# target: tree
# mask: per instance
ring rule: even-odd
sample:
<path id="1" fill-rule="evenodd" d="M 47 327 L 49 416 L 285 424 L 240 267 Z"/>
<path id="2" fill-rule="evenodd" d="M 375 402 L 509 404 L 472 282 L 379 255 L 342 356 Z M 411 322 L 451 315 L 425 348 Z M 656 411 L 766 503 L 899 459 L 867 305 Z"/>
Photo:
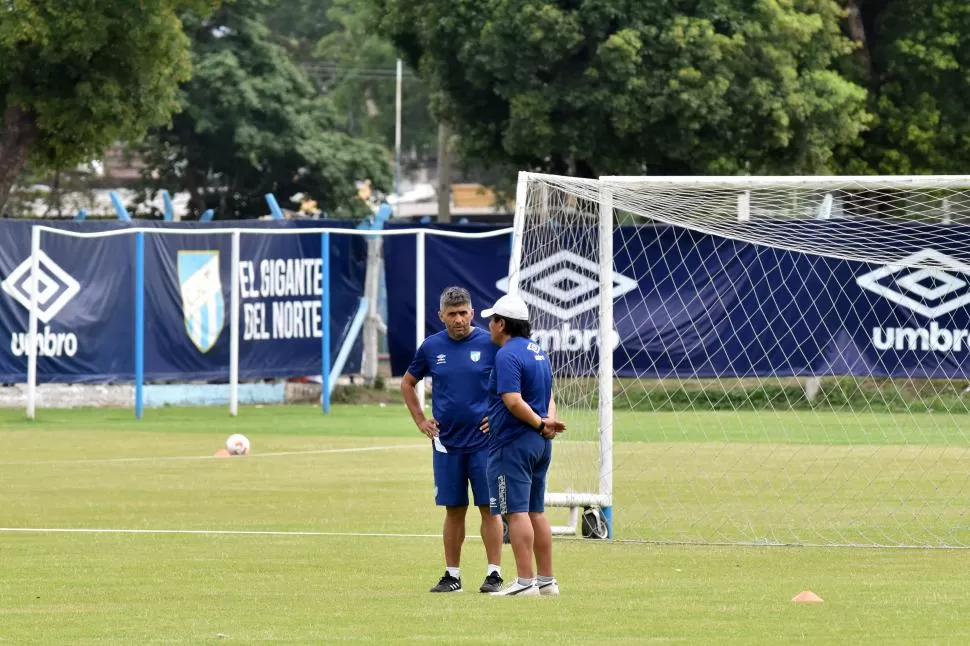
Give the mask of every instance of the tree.
<path id="1" fill-rule="evenodd" d="M 455 128 L 466 156 L 518 167 L 582 175 L 655 173 L 769 173 L 826 172 L 834 168 L 833 151 L 841 142 L 856 140 L 867 122 L 865 89 L 834 71 L 834 64 L 852 52 L 852 41 L 841 32 L 842 9 L 835 0 L 608 0 L 598 2 L 535 0 L 483 2 L 479 0 L 369 0 L 375 7 L 379 27 L 385 29 L 411 65 L 426 77 L 438 102 L 435 110 Z"/>
<path id="2" fill-rule="evenodd" d="M 393 45 L 374 28 L 375 19 L 368 14 L 373 7 L 355 0 L 332 0 L 328 14 L 327 33 L 317 43 L 315 53 L 325 90 L 344 117 L 344 126 L 348 132 L 393 148 L 395 140 L 396 112 L 396 64 L 398 57 Z M 426 87 L 406 68 L 403 72 L 402 111 L 402 149 L 414 152 L 419 159 L 435 156 L 437 126 L 429 110 L 430 99 Z"/>
<path id="3" fill-rule="evenodd" d="M 282 47 L 271 41 L 262 13 L 268 4 L 266 0 L 241 0 L 224 6 L 209 19 L 191 22 L 193 79 L 183 86 L 183 110 L 174 119 L 171 127 L 152 131 L 144 154 L 154 186 L 190 192 L 190 209 L 197 214 L 208 208 L 216 209 L 217 217 L 241 217 L 265 212 L 264 194 L 273 191 L 282 201 L 300 192 L 314 200 L 333 216 L 361 214 L 366 207 L 357 197 L 355 181 L 369 179 L 378 187 L 387 187 L 389 176 L 389 157 L 381 147 L 342 133 L 332 104 L 318 93 Z"/>
<path id="4" fill-rule="evenodd" d="M 314 49 L 319 39 L 331 31 L 333 26 L 328 14 L 334 0 L 287 0 L 269 3 L 262 11 L 273 41 L 284 46 L 298 64 L 312 63 Z"/>
<path id="5" fill-rule="evenodd" d="M 853 38 L 859 43 L 856 74 L 870 90 L 870 110 L 876 119 L 859 146 L 846 148 L 844 164 L 848 172 L 877 172 L 887 174 L 965 173 L 970 165 L 970 122 L 966 119 L 970 108 L 970 5 L 963 0 L 851 0 L 849 4 Z"/>
<path id="6" fill-rule="evenodd" d="M 29 159 L 36 168 L 65 168 L 100 155 L 106 147 L 117 140 L 138 139 L 149 127 L 167 123 L 178 106 L 178 84 L 190 77 L 189 43 L 178 18 L 179 12 L 190 8 L 203 15 L 215 4 L 210 0 L 98 0 L 4 0 L 0 5 L 0 191 L 0 212 L 6 203 L 12 187 Z"/>

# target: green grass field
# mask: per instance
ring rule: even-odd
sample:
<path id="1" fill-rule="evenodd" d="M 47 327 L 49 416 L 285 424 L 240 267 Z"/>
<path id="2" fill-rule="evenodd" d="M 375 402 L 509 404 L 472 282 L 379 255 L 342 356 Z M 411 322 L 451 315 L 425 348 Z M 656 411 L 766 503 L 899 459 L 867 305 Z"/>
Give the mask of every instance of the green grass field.
<path id="1" fill-rule="evenodd" d="M 545 640 L 550 643 L 821 644 L 968 643 L 970 631 L 962 615 L 970 600 L 970 550 L 687 545 L 557 539 L 556 569 L 563 593 L 559 598 L 497 599 L 469 591 L 453 596 L 426 593 L 443 569 L 440 541 L 441 512 L 433 506 L 430 453 L 402 407 L 339 406 L 326 418 L 313 407 L 246 408 L 232 421 L 223 410 L 153 409 L 138 423 L 129 411 L 40 411 L 38 421 L 26 422 L 21 411 L 0 411 L 0 642 L 13 644 L 290 643 L 486 643 Z M 970 543 L 963 516 L 967 440 L 959 418 L 807 413 L 695 413 L 617 414 L 615 457 L 617 537 L 633 539 L 836 542 L 869 541 Z M 557 444 L 552 488 L 596 452 L 588 441 Z M 466 586 L 476 590 L 485 569 L 476 520 L 470 517 L 463 564 Z M 254 454 L 244 458 L 211 458 L 229 433 L 239 431 L 253 440 Z M 819 606 L 792 605 L 791 596 L 810 588 L 826 600 Z M 589 421 L 574 415 L 573 439 L 590 440 Z M 53 532 L 69 529 L 181 530 L 174 532 Z M 507 546 L 503 566 L 507 576 L 515 569 Z"/>

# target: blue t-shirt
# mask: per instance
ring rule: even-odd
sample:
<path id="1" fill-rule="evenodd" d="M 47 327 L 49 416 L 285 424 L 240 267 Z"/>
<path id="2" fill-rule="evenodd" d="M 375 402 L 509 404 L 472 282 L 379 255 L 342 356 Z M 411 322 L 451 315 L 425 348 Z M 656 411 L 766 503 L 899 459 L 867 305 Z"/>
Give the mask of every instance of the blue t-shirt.
<path id="1" fill-rule="evenodd" d="M 547 355 L 538 344 L 525 337 L 513 337 L 496 353 L 495 366 L 489 380 L 490 403 L 488 412 L 490 431 L 490 448 L 497 448 L 505 445 L 524 433 L 537 433 L 536 429 L 518 420 L 507 408 L 501 398 L 502 393 L 519 392 L 526 403 L 541 417 L 548 417 L 552 383 L 552 372 Z"/>
<path id="2" fill-rule="evenodd" d="M 485 448 L 488 444 L 488 436 L 480 431 L 480 425 L 488 410 L 488 381 L 498 348 L 492 341 L 489 333 L 479 328 L 473 328 L 467 337 L 459 341 L 451 339 L 445 330 L 425 338 L 406 371 L 419 380 L 430 374 L 432 378 L 432 414 L 439 424 L 439 441 L 448 452 L 469 453 Z"/>

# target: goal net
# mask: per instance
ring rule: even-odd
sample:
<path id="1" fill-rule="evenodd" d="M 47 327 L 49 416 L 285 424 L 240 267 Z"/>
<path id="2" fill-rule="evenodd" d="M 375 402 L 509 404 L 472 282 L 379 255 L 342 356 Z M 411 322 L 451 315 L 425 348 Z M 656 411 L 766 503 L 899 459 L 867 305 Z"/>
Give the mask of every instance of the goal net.
<path id="1" fill-rule="evenodd" d="M 555 398 L 569 429 L 555 447 L 546 503 L 554 507 L 605 509 L 615 539 L 710 543 L 927 546 L 970 545 L 968 448 L 970 439 L 970 177 L 604 178 L 589 180 L 523 173 L 520 177 L 509 286 L 533 307 L 534 337 L 549 353 L 555 376 Z"/>

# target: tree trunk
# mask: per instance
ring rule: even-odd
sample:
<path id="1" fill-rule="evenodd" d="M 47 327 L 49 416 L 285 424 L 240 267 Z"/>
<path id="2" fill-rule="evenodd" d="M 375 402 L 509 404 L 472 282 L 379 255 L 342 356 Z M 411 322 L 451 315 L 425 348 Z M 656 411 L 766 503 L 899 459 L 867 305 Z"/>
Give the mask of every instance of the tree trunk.
<path id="1" fill-rule="evenodd" d="M 47 200 L 47 207 L 43 215 L 46 218 L 54 210 L 54 216 L 60 218 L 62 214 L 61 186 L 61 170 L 59 169 L 54 172 L 52 181 L 51 190 Z"/>
<path id="2" fill-rule="evenodd" d="M 866 73 L 868 79 L 871 83 L 873 68 L 872 57 L 869 43 L 861 9 L 859 5 L 859 0 L 847 0 L 846 5 L 847 13 L 846 22 L 850 38 L 859 45 L 853 54 Z"/>
<path id="3" fill-rule="evenodd" d="M 12 189 L 17 180 L 26 161 L 31 144 L 35 141 L 38 135 L 38 130 L 35 116 L 25 111 L 18 105 L 8 105 L 3 115 L 2 124 L 0 124 L 0 214 L 4 211 Z"/>
<path id="4" fill-rule="evenodd" d="M 438 223 L 451 223 L 451 210 L 450 205 L 451 197 L 450 193 L 451 185 L 451 162 L 450 129 L 443 122 L 439 124 L 438 137 Z"/>

